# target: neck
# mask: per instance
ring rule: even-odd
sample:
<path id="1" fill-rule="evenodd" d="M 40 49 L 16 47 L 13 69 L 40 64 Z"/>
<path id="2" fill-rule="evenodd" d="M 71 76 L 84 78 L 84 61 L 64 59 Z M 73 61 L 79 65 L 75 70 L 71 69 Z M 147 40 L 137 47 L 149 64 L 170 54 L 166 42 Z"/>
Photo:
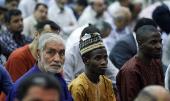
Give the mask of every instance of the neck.
<path id="1" fill-rule="evenodd" d="M 101 18 L 103 15 L 103 13 L 97 13 L 96 16 L 96 18 Z"/>
<path id="2" fill-rule="evenodd" d="M 37 59 L 37 46 L 38 48 L 37 43 L 35 39 L 32 41 L 33 42 L 29 44 L 29 48 L 33 57 L 36 59 Z"/>
<path id="3" fill-rule="evenodd" d="M 143 64 L 149 65 L 149 63 L 150 63 L 152 59 L 150 57 L 146 56 L 139 51 L 137 54 L 137 56 Z"/>
<path id="4" fill-rule="evenodd" d="M 99 79 L 100 75 L 97 75 L 93 73 L 90 73 L 86 71 L 85 72 L 86 75 L 90 81 L 96 84 L 101 80 Z"/>
<path id="5" fill-rule="evenodd" d="M 47 72 L 43 69 L 45 68 L 42 68 L 42 66 L 40 62 L 39 62 L 37 58 L 37 63 L 36 63 L 38 67 L 38 69 L 42 72 Z"/>

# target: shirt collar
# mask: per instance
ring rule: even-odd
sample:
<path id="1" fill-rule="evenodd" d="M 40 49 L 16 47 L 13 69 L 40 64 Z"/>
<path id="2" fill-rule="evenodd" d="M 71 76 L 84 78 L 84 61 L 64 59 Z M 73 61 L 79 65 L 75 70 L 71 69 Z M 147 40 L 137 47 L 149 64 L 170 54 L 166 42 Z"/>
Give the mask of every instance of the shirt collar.
<path id="1" fill-rule="evenodd" d="M 136 37 L 136 33 L 134 32 L 133 31 L 133 35 L 135 42 L 137 48 L 137 52 L 139 50 L 138 47 L 138 43 Z"/>
<path id="2" fill-rule="evenodd" d="M 35 71 L 42 72 L 36 64 L 33 66 L 34 70 Z M 55 73 L 57 74 L 53 74 L 58 77 L 62 77 L 61 73 Z"/>

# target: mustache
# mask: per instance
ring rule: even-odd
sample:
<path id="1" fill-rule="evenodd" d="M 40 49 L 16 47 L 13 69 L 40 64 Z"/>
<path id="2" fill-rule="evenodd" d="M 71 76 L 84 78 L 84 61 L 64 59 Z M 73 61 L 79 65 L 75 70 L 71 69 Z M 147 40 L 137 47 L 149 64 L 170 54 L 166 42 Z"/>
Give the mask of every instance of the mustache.
<path id="1" fill-rule="evenodd" d="M 52 66 L 61 67 L 59 68 L 63 67 L 63 64 L 61 63 L 52 63 L 51 66 Z"/>

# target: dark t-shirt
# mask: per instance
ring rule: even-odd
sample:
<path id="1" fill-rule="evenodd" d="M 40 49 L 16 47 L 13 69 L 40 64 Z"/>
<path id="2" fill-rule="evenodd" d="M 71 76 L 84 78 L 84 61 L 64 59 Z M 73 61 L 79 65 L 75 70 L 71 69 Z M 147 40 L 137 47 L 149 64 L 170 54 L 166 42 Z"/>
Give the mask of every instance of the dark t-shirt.
<path id="1" fill-rule="evenodd" d="M 146 65 L 141 62 L 137 56 L 132 57 L 130 60 L 126 62 L 120 71 L 117 76 L 117 85 L 121 100 L 122 101 L 133 101 L 137 95 L 140 91 L 141 90 L 145 87 L 149 85 L 164 85 L 164 78 L 162 66 L 160 60 L 152 60 L 150 64 L 146 66 Z"/>

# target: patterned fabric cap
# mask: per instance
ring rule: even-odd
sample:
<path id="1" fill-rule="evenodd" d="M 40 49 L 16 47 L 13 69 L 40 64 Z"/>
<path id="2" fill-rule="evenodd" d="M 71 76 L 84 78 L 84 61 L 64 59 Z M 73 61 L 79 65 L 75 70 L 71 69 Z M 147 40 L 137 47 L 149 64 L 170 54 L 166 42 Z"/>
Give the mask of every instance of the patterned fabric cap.
<path id="1" fill-rule="evenodd" d="M 95 49 L 102 48 L 104 48 L 104 43 L 103 45 L 102 39 L 99 33 L 94 33 L 90 34 L 92 33 L 89 34 L 87 33 L 82 37 L 81 38 L 79 45 L 81 55 L 83 55 Z"/>

